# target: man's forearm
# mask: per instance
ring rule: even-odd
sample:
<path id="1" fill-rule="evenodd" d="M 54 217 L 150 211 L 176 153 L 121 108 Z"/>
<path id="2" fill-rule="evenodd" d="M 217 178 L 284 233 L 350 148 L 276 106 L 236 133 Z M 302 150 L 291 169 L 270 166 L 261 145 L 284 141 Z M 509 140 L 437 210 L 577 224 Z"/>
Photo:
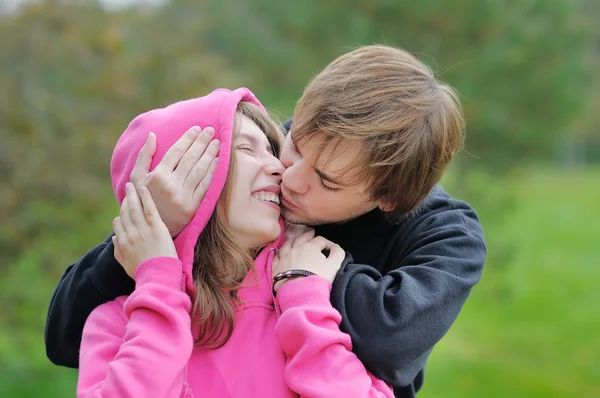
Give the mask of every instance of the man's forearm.
<path id="1" fill-rule="evenodd" d="M 112 234 L 105 241 L 88 252 L 77 262 L 68 267 L 53 293 L 48 312 L 45 331 L 45 343 L 47 356 L 54 364 L 74 368 L 78 367 L 79 348 L 84 324 L 87 318 L 94 308 L 119 296 L 129 294 L 133 291 L 134 283 L 126 274 L 120 265 L 114 258 L 113 252 L 114 248 L 110 242 Z"/>

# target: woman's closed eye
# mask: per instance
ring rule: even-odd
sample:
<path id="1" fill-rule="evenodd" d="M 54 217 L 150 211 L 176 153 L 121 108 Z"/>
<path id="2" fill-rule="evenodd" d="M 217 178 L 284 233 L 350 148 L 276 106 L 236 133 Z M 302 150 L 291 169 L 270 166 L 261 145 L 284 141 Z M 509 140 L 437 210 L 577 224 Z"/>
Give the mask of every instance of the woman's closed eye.
<path id="1" fill-rule="evenodd" d="M 241 145 L 237 147 L 237 149 L 245 151 L 249 153 L 255 154 L 253 153 L 255 153 L 253 148 L 249 145 Z"/>

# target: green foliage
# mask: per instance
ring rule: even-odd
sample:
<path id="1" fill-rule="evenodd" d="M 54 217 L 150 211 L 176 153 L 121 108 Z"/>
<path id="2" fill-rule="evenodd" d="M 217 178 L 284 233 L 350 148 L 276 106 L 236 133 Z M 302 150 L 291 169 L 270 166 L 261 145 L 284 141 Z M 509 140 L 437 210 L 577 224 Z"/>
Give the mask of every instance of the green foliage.
<path id="1" fill-rule="evenodd" d="M 0 233 L 0 300 L 3 309 L 0 313 L 1 330 L 0 361 L 21 357 L 21 363 L 46 364 L 41 334 L 51 293 L 65 267 L 108 234 L 117 209 L 111 188 L 108 169 L 113 146 L 128 122 L 141 112 L 179 100 L 204 94 L 217 86 L 235 86 L 236 79 L 224 58 L 201 48 L 191 37 L 173 41 L 163 33 L 173 27 L 173 23 L 167 24 L 157 15 L 128 10 L 118 13 L 107 13 L 93 2 L 64 4 L 40 1 L 24 8 L 18 13 L 0 18 L 0 35 L 13 39 L 0 41 L 2 75 L 0 79 L 0 130 L 3 136 L 0 151 L 0 172 L 3 177 L 0 187 L 0 212 L 3 223 Z M 198 33 L 203 27 L 190 23 L 187 30 Z"/>
<path id="2" fill-rule="evenodd" d="M 467 150 L 475 156 L 477 167 L 499 170 L 550 157 L 556 152 L 558 139 L 570 132 L 574 118 L 579 116 L 588 94 L 591 82 L 589 70 L 584 65 L 590 46 L 589 27 L 575 10 L 576 2 L 557 0 L 516 1 L 444 0 L 411 1 L 367 0 L 344 0 L 289 2 L 274 3 L 269 0 L 242 2 L 235 0 L 220 0 L 196 7 L 211 10 L 217 17 L 216 27 L 208 32 L 209 43 L 214 50 L 224 53 L 251 72 L 261 89 L 272 86 L 277 99 L 296 99 L 309 78 L 337 56 L 359 45 L 381 42 L 402 47 L 414 53 L 440 73 L 442 78 L 457 88 L 463 99 L 468 125 Z M 472 163 L 473 157 L 463 157 L 464 161 Z"/>
<path id="3" fill-rule="evenodd" d="M 4 263 L 22 251 L 36 246 L 37 240 L 49 232 L 73 231 L 75 225 L 81 226 L 94 215 L 107 209 L 111 195 L 108 167 L 112 150 L 117 138 L 132 118 L 141 112 L 179 100 L 205 93 L 217 85 L 231 86 L 236 79 L 223 58 L 200 48 L 192 41 L 166 39 L 162 18 L 131 11 L 110 15 L 92 5 L 63 7 L 41 3 L 25 8 L 23 12 L 0 20 L 0 31 L 4 37 L 15 37 L 1 42 L 3 57 L 0 102 L 3 137 L 3 144 L 0 150 L 0 170 L 6 178 L 1 187 L 0 209 L 9 228 L 1 228 L 0 260 Z"/>

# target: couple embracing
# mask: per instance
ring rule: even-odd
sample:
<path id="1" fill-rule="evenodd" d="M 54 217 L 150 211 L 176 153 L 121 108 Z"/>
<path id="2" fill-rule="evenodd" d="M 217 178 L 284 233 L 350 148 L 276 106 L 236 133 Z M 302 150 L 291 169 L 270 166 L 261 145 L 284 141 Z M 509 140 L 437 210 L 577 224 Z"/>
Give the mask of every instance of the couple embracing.
<path id="1" fill-rule="evenodd" d="M 111 162 L 112 185 L 122 210 L 113 223 L 114 234 L 66 270 L 54 293 L 49 309 L 45 339 L 48 357 L 56 364 L 79 368 L 77 395 L 85 397 L 414 397 L 422 385 L 427 357 L 455 320 L 473 286 L 479 281 L 485 258 L 485 242 L 479 221 L 472 207 L 448 195 L 437 183 L 463 142 L 463 122 L 459 102 L 453 90 L 436 79 L 430 69 L 404 50 L 378 45 L 359 48 L 336 59 L 310 82 L 297 104 L 293 118 L 280 126 L 273 122 L 255 96 L 247 89 L 221 90 L 144 113 L 133 120 L 118 141 Z"/>

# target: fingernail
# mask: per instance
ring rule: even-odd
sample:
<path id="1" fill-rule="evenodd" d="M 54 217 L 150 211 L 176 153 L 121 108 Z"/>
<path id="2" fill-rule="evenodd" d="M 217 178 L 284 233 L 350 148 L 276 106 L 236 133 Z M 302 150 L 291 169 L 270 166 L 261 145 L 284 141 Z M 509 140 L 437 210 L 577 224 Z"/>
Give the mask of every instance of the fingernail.
<path id="1" fill-rule="evenodd" d="M 220 146 L 220 141 L 218 140 L 213 140 L 212 143 L 212 145 L 216 147 L 217 148 L 221 147 Z"/>
<path id="2" fill-rule="evenodd" d="M 206 128 L 204 131 L 207 136 L 210 137 L 214 136 L 215 132 L 213 128 Z"/>
<path id="3" fill-rule="evenodd" d="M 193 126 L 191 129 L 191 131 L 195 134 L 199 134 L 201 130 L 199 126 Z"/>

